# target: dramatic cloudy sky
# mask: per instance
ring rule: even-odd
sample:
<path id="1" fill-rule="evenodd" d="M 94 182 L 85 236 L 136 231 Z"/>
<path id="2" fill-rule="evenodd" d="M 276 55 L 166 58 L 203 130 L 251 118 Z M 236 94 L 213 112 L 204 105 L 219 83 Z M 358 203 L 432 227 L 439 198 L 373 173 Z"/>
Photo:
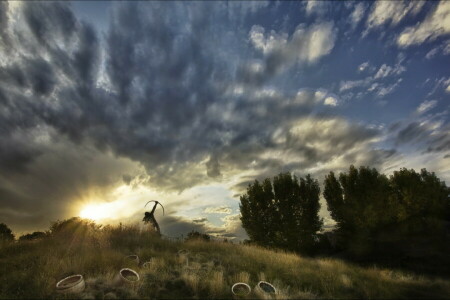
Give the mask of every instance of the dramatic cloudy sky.
<path id="1" fill-rule="evenodd" d="M 282 171 L 291 171 L 300 176 L 310 173 L 322 183 L 326 172 L 346 170 L 350 164 L 372 166 L 388 174 L 401 167 L 420 169 L 425 167 L 450 183 L 450 2 L 388 1 L 366 2 L 211 2 L 50 2 L 2 2 L 0 8 L 0 219 L 18 233 L 47 229 L 50 221 L 78 215 L 91 216 L 101 222 L 141 222 L 145 201 L 157 199 L 165 205 L 167 215 L 157 214 L 164 234 L 174 236 L 196 229 L 220 236 L 245 237 L 239 218 L 239 196 L 251 181 L 275 175 Z M 321 213 L 327 225 L 331 224 L 324 204 Z"/>

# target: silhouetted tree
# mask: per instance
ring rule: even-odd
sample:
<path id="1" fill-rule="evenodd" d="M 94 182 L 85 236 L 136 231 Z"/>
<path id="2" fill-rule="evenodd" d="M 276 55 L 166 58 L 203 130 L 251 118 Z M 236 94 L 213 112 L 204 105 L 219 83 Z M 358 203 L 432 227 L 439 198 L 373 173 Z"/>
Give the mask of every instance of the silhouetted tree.
<path id="1" fill-rule="evenodd" d="M 34 240 L 46 237 L 47 236 L 46 233 L 37 231 L 30 234 L 25 234 L 19 237 L 19 241 L 27 241 Z"/>
<path id="2" fill-rule="evenodd" d="M 430 235 L 436 235 L 439 230 L 443 230 L 443 220 L 449 217 L 449 190 L 444 183 L 437 178 L 434 173 L 430 173 L 423 169 L 420 174 L 412 170 L 402 169 L 396 172 L 388 178 L 374 169 L 363 167 L 357 169 L 351 165 L 348 173 L 341 173 L 338 180 L 332 171 L 326 176 L 324 184 L 324 194 L 331 216 L 337 223 L 338 242 L 341 247 L 348 249 L 355 254 L 369 254 L 376 244 L 380 248 L 380 235 L 385 240 L 400 240 L 400 236 L 409 234 Z M 445 236 L 445 232 L 441 232 L 441 236 Z"/>
<path id="3" fill-rule="evenodd" d="M 331 215 L 337 223 L 337 231 L 339 234 L 339 243 L 341 247 L 348 247 L 356 253 L 363 254 L 369 251 L 372 247 L 372 236 L 377 229 L 392 222 L 392 213 L 389 209 L 390 205 L 390 188 L 388 178 L 373 168 L 363 167 L 357 169 L 352 165 L 349 169 L 349 173 L 341 173 L 338 181 L 332 171 L 326 176 L 324 184 L 324 195 Z"/>
<path id="4" fill-rule="evenodd" d="M 275 208 L 274 201 L 273 202 L 274 196 L 272 189 L 272 184 L 269 179 L 265 179 L 261 185 L 257 180 L 248 186 L 246 194 L 240 197 L 241 204 L 240 205 L 241 219 L 243 226 L 251 240 L 252 241 L 262 245 L 275 246 L 277 243 L 276 234 L 277 230 L 272 229 L 275 224 L 275 216 L 274 212 Z"/>
<path id="5" fill-rule="evenodd" d="M 305 253 L 312 253 L 318 232 L 322 226 L 322 221 L 317 214 L 320 208 L 319 199 L 320 189 L 317 181 L 312 179 L 309 175 L 304 178 L 299 179 L 289 173 L 282 173 L 273 178 L 273 185 L 270 179 L 265 179 L 261 185 L 257 180 L 247 188 L 247 193 L 240 197 L 241 220 L 244 228 L 252 241 L 261 245 L 278 247 L 294 251 L 299 251 Z"/>
<path id="6" fill-rule="evenodd" d="M 14 235 L 11 230 L 6 224 L 2 223 L 0 223 L 0 242 L 9 242 L 14 241 Z"/>
<path id="7" fill-rule="evenodd" d="M 390 181 L 392 188 L 392 197 L 395 208 L 395 215 L 396 221 L 400 222 L 412 217 L 420 217 L 442 219 L 440 220 L 448 219 L 450 207 L 449 195 L 450 189 L 446 186 L 445 182 L 440 180 L 434 173 L 427 172 L 426 169 L 422 169 L 420 173 L 416 173 L 413 169 L 410 170 L 403 168 L 395 172 L 390 177 Z"/>

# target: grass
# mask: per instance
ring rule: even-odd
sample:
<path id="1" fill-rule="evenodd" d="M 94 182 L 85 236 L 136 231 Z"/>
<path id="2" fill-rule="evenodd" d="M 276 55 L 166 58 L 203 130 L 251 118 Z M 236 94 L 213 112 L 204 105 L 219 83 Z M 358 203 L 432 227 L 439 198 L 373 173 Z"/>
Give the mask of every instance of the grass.
<path id="1" fill-rule="evenodd" d="M 252 292 L 247 298 L 262 298 L 266 296 L 255 293 L 254 289 L 259 280 L 270 281 L 279 291 L 273 298 L 279 299 L 362 298 L 368 299 L 448 298 L 450 294 L 450 280 L 420 276 L 394 270 L 373 267 L 365 268 L 335 259 L 318 259 L 302 257 L 291 253 L 271 251 L 260 247 L 217 242 L 207 242 L 199 240 L 184 242 L 168 241 L 139 230 L 137 226 L 113 227 L 55 235 L 40 240 L 14 243 L 0 247 L 0 298 L 39 298 L 62 299 L 74 298 L 95 299 L 150 298 L 208 298 L 215 299 L 232 298 L 231 287 L 235 282 L 244 282 L 252 286 Z M 86 289 L 81 295 L 63 295 L 55 293 L 55 284 L 61 279 L 72 274 L 82 274 L 86 281 Z M 117 286 L 113 283 L 120 269 L 127 267 L 139 272 L 141 280 L 129 286 Z M 140 264 L 125 257 L 133 254 L 139 255 Z M 188 250 L 188 254 L 177 254 L 180 249 Z M 144 268 L 143 262 L 149 262 Z"/>

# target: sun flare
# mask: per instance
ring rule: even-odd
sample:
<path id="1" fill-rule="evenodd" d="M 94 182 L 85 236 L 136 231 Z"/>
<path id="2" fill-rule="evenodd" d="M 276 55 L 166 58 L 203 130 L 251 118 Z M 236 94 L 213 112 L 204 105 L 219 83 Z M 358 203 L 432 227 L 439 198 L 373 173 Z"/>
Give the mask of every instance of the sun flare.
<path id="1" fill-rule="evenodd" d="M 91 204 L 86 206 L 82 209 L 80 213 L 80 217 L 93 220 L 98 220 L 106 218 L 108 212 L 105 206 L 100 204 Z"/>

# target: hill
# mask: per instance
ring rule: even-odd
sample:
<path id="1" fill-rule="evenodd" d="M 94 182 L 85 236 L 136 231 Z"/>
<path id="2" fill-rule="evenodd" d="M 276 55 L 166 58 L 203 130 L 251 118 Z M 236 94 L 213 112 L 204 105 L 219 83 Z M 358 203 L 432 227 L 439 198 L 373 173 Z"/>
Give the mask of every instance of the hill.
<path id="1" fill-rule="evenodd" d="M 277 299 L 346 298 L 386 299 L 391 298 L 447 298 L 450 293 L 450 280 L 414 275 L 399 271 L 374 267 L 364 268 L 337 259 L 301 257 L 295 254 L 270 250 L 254 246 L 211 241 L 195 240 L 185 242 L 165 240 L 147 232 L 141 232 L 137 226 L 103 227 L 85 223 L 66 228 L 53 227 L 46 237 L 30 241 L 23 241 L 2 245 L 0 249 L 0 298 L 59 298 L 66 299 L 72 297 L 88 299 L 142 298 L 232 298 L 231 287 L 235 282 L 245 282 L 254 288 L 258 281 L 265 280 L 272 283 L 278 290 Z M 61 279 L 72 274 L 82 274 L 86 282 L 86 289 L 80 294 L 69 296 L 55 293 L 55 285 Z M 119 270 L 125 267 L 131 268 L 139 273 L 141 280 L 133 285 L 117 287 L 112 283 Z M 132 254 L 139 255 L 140 265 L 125 257 Z M 259 296 L 253 292 L 247 298 L 254 298 Z M 187 254 L 178 254 L 180 250 L 186 250 Z M 145 269 L 141 263 L 149 261 Z"/>

